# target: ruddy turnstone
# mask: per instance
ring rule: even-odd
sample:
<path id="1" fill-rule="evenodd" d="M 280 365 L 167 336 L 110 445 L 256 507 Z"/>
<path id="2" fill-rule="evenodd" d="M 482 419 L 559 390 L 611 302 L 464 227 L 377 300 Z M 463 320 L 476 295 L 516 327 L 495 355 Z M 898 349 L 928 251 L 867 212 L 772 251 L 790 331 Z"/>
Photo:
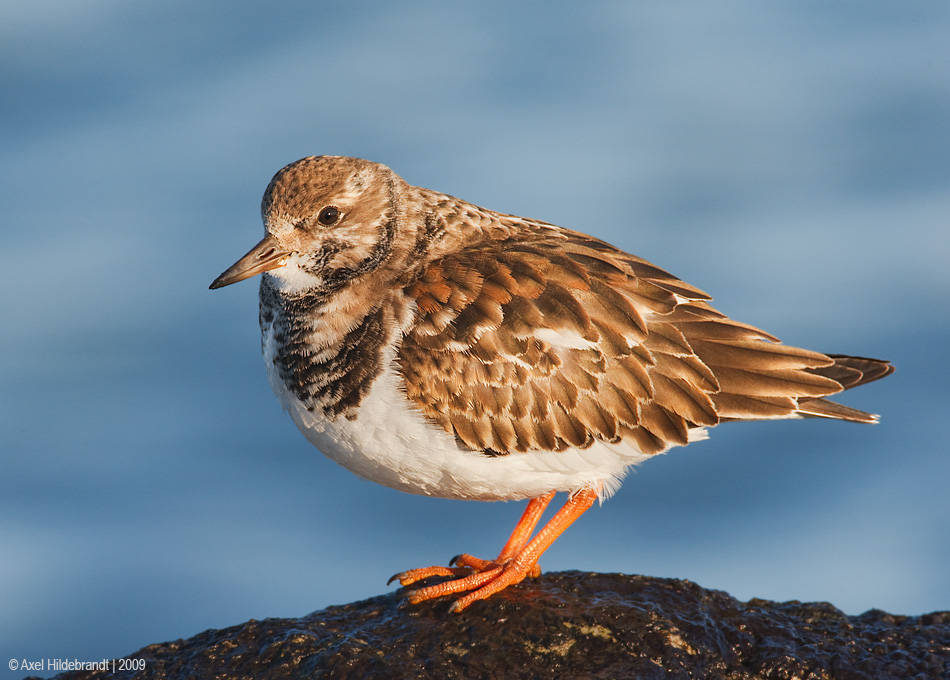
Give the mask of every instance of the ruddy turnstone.
<path id="1" fill-rule="evenodd" d="M 305 437 L 325 455 L 360 476 L 405 492 L 453 499 L 492 500 L 531 499 L 518 524 L 496 560 L 484 560 L 462 554 L 445 567 L 416 568 L 393 576 L 406 586 L 435 575 L 455 578 L 410 592 L 411 602 L 470 591 L 452 605 L 454 612 L 540 571 L 536 560 L 569 525 L 596 501 L 615 492 L 629 467 L 671 448 L 704 438 L 708 428 L 724 421 L 819 417 L 873 424 L 877 417 L 827 400 L 827 396 L 886 376 L 894 370 L 886 361 L 816 352 L 783 345 L 774 336 L 715 311 L 706 293 L 640 258 L 593 237 L 536 220 L 495 212 L 441 193 L 409 185 L 386 166 L 352 157 L 307 157 L 280 170 L 267 187 L 261 204 L 266 236 L 211 284 L 212 290 L 260 274 L 260 319 L 264 359 L 272 388 Z M 532 539 L 531 534 L 553 495 L 567 491 L 568 501 Z"/>

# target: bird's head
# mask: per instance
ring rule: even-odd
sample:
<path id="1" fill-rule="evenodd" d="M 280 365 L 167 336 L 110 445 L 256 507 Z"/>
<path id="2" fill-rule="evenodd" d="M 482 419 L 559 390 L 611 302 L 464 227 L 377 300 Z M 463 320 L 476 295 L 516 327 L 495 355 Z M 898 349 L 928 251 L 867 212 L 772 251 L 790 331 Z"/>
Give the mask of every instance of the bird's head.
<path id="1" fill-rule="evenodd" d="M 397 208 L 396 182 L 402 181 L 386 166 L 356 158 L 322 156 L 305 158 L 286 166 L 275 175 L 265 191 L 261 208 L 266 234 L 261 241 L 216 279 L 209 288 L 216 289 L 267 272 L 276 279 L 277 287 L 287 292 L 299 292 L 316 289 L 333 289 L 357 276 L 376 269 L 392 250 L 396 230 Z"/>

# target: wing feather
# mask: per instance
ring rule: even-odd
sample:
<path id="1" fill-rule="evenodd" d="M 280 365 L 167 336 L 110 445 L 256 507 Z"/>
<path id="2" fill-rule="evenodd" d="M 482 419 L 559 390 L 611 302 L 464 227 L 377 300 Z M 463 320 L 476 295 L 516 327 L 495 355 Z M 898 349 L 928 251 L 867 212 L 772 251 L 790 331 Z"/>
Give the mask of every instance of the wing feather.
<path id="1" fill-rule="evenodd" d="M 428 263 L 403 291 L 415 304 L 416 319 L 404 336 L 397 355 L 407 395 L 428 419 L 452 433 L 463 446 L 492 455 L 589 447 L 594 441 L 625 442 L 647 455 L 689 442 L 691 429 L 712 426 L 721 421 L 811 415 L 869 422 L 870 415 L 825 401 L 823 397 L 888 374 L 876 360 L 826 355 L 780 344 L 776 338 L 752 326 L 733 321 L 709 305 L 709 295 L 640 258 L 622 252 L 601 241 L 539 223 L 498 215 L 509 227 L 502 237 L 487 238 Z"/>

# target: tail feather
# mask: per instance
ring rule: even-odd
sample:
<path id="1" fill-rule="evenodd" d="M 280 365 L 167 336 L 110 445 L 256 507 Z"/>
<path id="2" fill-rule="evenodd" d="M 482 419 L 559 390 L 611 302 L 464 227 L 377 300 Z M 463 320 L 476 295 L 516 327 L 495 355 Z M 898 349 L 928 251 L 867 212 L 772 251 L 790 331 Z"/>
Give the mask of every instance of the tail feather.
<path id="1" fill-rule="evenodd" d="M 834 360 L 834 364 L 824 367 L 805 369 L 811 372 L 831 379 L 841 384 L 844 391 L 882 378 L 894 372 L 894 367 L 888 361 L 846 355 L 828 354 L 827 356 Z M 822 398 L 816 399 L 800 399 L 796 413 L 804 417 L 822 417 L 862 423 L 878 423 L 878 416 L 845 406 Z"/>
<path id="2" fill-rule="evenodd" d="M 810 369 L 811 371 L 833 379 L 840 383 L 844 389 L 850 389 L 882 378 L 894 372 L 894 366 L 887 361 L 855 356 L 833 354 L 826 355 L 835 361 L 834 365 L 824 368 Z"/>
<path id="3" fill-rule="evenodd" d="M 796 413 L 802 417 L 828 418 L 852 422 L 873 424 L 879 421 L 879 415 L 865 412 L 824 399 L 811 399 L 800 401 Z"/>

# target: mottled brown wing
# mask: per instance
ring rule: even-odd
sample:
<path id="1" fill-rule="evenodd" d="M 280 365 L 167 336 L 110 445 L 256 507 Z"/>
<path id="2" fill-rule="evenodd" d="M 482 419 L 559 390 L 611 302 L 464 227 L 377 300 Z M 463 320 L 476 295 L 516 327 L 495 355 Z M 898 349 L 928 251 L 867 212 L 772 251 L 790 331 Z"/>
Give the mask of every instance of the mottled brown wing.
<path id="1" fill-rule="evenodd" d="M 835 364 L 827 355 L 780 345 L 773 336 L 727 318 L 707 304 L 710 296 L 643 260 L 583 234 L 528 223 L 508 240 L 486 241 L 433 262 L 405 290 L 417 303 L 417 323 L 403 339 L 398 356 L 407 394 L 428 418 L 450 431 L 464 446 L 493 455 L 588 446 L 595 440 L 629 442 L 645 453 L 655 453 L 677 444 L 687 444 L 689 428 L 715 425 L 723 419 L 786 417 L 798 410 L 798 400 L 816 399 L 842 390 L 836 374 L 822 371 Z"/>

